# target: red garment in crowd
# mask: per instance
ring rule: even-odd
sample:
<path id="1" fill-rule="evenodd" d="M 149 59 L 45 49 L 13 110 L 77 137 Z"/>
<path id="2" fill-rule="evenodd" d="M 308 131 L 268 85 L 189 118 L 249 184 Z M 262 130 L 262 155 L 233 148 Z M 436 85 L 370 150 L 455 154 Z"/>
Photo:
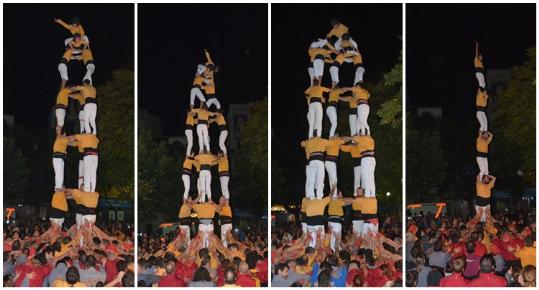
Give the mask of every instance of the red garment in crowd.
<path id="1" fill-rule="evenodd" d="M 362 273 L 359 269 L 353 269 L 349 271 L 348 271 L 346 279 L 346 285 L 353 285 L 353 281 L 355 276 L 358 275 L 360 275 L 362 279 L 362 281 L 364 281 L 364 277 Z"/>
<path id="2" fill-rule="evenodd" d="M 385 275 L 384 275 L 383 271 L 377 268 L 375 269 L 368 269 L 367 272 L 367 276 L 365 279 L 366 286 L 371 287 L 382 287 L 389 281 Z"/>
<path id="3" fill-rule="evenodd" d="M 480 273 L 478 278 L 474 279 L 467 284 L 468 287 L 506 287 L 507 285 L 506 279 L 493 273 Z"/>
<path id="4" fill-rule="evenodd" d="M 237 278 L 235 284 L 240 286 L 243 287 L 256 287 L 256 280 L 249 275 L 250 274 L 239 274 L 238 272 Z"/>
<path id="5" fill-rule="evenodd" d="M 260 281 L 261 284 L 265 284 L 268 283 L 268 261 L 269 260 L 265 259 L 264 260 L 258 263 L 257 262 L 256 268 L 258 272 L 257 277 Z"/>
<path id="6" fill-rule="evenodd" d="M 476 256 L 481 257 L 482 257 L 487 254 L 487 249 L 485 245 L 478 241 L 476 241 L 475 244 L 475 252 L 474 252 Z"/>
<path id="7" fill-rule="evenodd" d="M 175 274 L 178 279 L 182 279 L 185 283 L 187 283 L 192 280 L 192 279 L 197 268 L 197 264 L 195 262 L 187 263 L 183 263 L 179 261 L 176 264 L 176 272 Z"/>
<path id="8" fill-rule="evenodd" d="M 451 243 L 449 246 L 449 253 L 450 253 L 452 258 L 455 258 L 459 256 L 464 256 L 466 253 L 466 247 L 464 242 L 460 242 L 456 243 Z"/>
<path id="9" fill-rule="evenodd" d="M 439 287 L 465 287 L 467 286 L 468 282 L 463 276 L 461 273 L 454 273 L 449 276 L 445 277 L 440 280 Z"/>
<path id="10" fill-rule="evenodd" d="M 115 279 L 118 273 L 116 266 L 118 259 L 112 260 L 107 259 L 106 263 L 105 264 L 106 279 L 106 283 L 107 283 Z"/>
<path id="11" fill-rule="evenodd" d="M 187 286 L 183 279 L 178 279 L 175 274 L 168 274 L 162 278 L 161 279 L 158 283 L 158 287 L 185 287 Z"/>
<path id="12" fill-rule="evenodd" d="M 18 266 L 14 269 L 18 276 L 17 280 L 14 283 L 15 287 L 21 287 L 23 282 L 28 275 L 32 274 L 33 278 L 29 280 L 28 287 L 42 287 L 44 279 L 49 275 L 52 269 L 51 265 L 47 264 L 48 265 L 42 265 L 35 267 L 27 264 L 23 264 Z"/>
<path id="13" fill-rule="evenodd" d="M 513 253 L 508 250 L 509 243 L 505 243 L 505 242 L 499 239 L 495 239 L 492 243 L 497 246 L 500 251 L 500 254 L 505 261 L 512 261 L 517 259 Z"/>

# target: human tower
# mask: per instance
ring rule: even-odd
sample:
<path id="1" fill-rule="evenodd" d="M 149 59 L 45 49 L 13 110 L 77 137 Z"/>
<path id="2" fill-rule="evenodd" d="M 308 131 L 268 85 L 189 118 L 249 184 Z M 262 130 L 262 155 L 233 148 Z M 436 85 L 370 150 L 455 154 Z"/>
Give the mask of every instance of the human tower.
<path id="1" fill-rule="evenodd" d="M 487 106 L 489 97 L 486 90 L 485 69 L 482 56 L 479 52 L 479 45 L 476 41 L 475 57 L 474 60 L 475 74 L 478 84 L 476 95 L 476 114 L 479 124 L 479 128 L 478 135 L 476 139 L 476 152 L 477 150 L 476 161 L 479 168 L 479 172 L 476 177 L 476 216 L 473 222 L 483 222 L 487 223 L 487 229 L 494 229 L 492 217 L 490 213 L 491 191 L 494 186 L 496 178 L 489 174 L 488 155 L 488 147 L 493 138 L 493 134 L 488 129 Z"/>
<path id="2" fill-rule="evenodd" d="M 331 30 L 325 38 L 319 38 L 312 43 L 307 51 L 312 65 L 308 68 L 310 79 L 310 86 L 305 92 L 308 108 L 307 119 L 309 124 L 308 139 L 300 143 L 304 147 L 307 159 L 306 170 L 305 197 L 302 201 L 302 229 L 310 240 L 310 246 L 314 247 L 318 241 L 324 240 L 326 220 L 331 234 L 331 247 L 335 252 L 340 238 L 344 214 L 343 207 L 348 204 L 352 205 L 353 234 L 357 237 L 375 236 L 378 232 L 377 203 L 374 174 L 376 165 L 375 152 L 375 143 L 368 123 L 370 94 L 363 84 L 365 69 L 362 56 L 356 42 L 351 36 L 348 27 L 333 19 Z M 349 153 L 353 160 L 353 171 L 354 179 L 353 198 L 344 198 L 338 187 L 337 167 L 340 152 Z M 338 102 L 345 102 L 349 110 L 348 116 L 350 135 L 341 137 L 337 135 Z M 351 87 L 342 87 L 339 76 L 339 70 L 342 65 L 354 65 L 354 81 Z M 327 139 L 322 137 L 324 104 L 330 126 Z M 329 65 L 331 88 L 322 86 L 325 64 Z M 329 180 L 330 194 L 324 198 L 324 192 L 326 172 Z M 328 213 L 326 218 L 325 211 L 328 206 Z"/>
<path id="3" fill-rule="evenodd" d="M 96 218 L 96 209 L 98 202 L 99 194 L 96 190 L 96 181 L 98 161 L 98 141 L 96 124 L 97 106 L 96 90 L 92 83 L 92 76 L 95 66 L 90 46 L 90 41 L 78 19 L 74 17 L 69 25 L 60 19 L 54 21 L 67 29 L 72 35 L 65 40 L 65 50 L 58 65 L 61 81 L 59 92 L 56 98 L 55 113 L 56 120 L 55 141 L 53 146 L 52 163 L 55 175 L 54 184 L 54 191 L 49 212 L 49 218 L 51 222 L 51 228 L 43 235 L 43 239 L 53 241 L 60 236 L 67 211 L 74 211 L 76 224 L 68 230 L 68 236 L 79 246 L 87 245 L 92 242 L 93 237 L 104 238 L 108 236 L 95 226 Z M 68 155 L 67 146 L 73 146 L 78 148 L 78 153 L 76 157 L 79 161 L 77 188 L 66 188 L 64 184 L 64 169 Z M 68 109 L 78 110 L 79 121 L 79 128 L 78 132 L 73 128 L 66 129 L 65 120 Z M 77 62 L 83 63 L 86 70 L 83 79 L 69 78 L 68 67 L 77 67 Z M 68 106 L 70 98 L 80 104 L 77 106 Z M 70 131 L 70 136 L 66 131 Z"/>

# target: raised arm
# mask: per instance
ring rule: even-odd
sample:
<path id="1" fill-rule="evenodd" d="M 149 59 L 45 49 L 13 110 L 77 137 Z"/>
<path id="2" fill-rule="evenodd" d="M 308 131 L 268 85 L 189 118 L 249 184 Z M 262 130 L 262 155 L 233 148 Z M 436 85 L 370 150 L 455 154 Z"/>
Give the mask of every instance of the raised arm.
<path id="1" fill-rule="evenodd" d="M 209 52 L 208 53 L 207 49 L 204 50 L 207 61 L 209 63 L 213 64 L 213 60 L 212 62 Z"/>
<path id="2" fill-rule="evenodd" d="M 66 23 L 62 20 L 58 18 L 55 18 L 54 21 L 62 26 L 66 29 L 70 30 L 71 29 L 71 25 L 70 25 Z"/>
<path id="3" fill-rule="evenodd" d="M 479 45 L 477 41 L 473 41 L 475 42 L 475 48 L 476 46 L 475 51 L 475 57 L 477 58 L 479 55 Z"/>

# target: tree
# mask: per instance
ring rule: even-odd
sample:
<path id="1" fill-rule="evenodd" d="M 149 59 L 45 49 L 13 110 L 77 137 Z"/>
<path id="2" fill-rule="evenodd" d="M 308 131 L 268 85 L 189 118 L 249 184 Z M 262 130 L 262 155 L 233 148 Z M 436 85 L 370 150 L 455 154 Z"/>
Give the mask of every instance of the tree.
<path id="1" fill-rule="evenodd" d="M 100 141 L 99 147 L 100 151 L 98 171 L 98 190 L 105 195 L 110 195 L 122 198 L 132 199 L 134 191 L 134 82 L 133 71 L 125 69 L 120 69 L 112 72 L 112 78 L 105 84 L 97 87 L 99 105 L 99 109 L 97 118 L 98 134 Z"/>
<path id="2" fill-rule="evenodd" d="M 177 212 L 180 199 L 179 166 L 169 154 L 168 148 L 164 142 L 156 143 L 152 138 L 151 132 L 142 128 L 139 132 L 138 141 L 138 213 L 140 221 L 150 220 L 156 217 L 156 213 L 162 214 L 164 219 L 172 219 Z"/>
<path id="3" fill-rule="evenodd" d="M 491 128 L 495 135 L 493 145 L 493 155 L 497 164 L 495 166 L 500 169 L 500 174 L 506 175 L 507 180 L 515 177 L 518 170 L 522 172 L 524 179 L 528 185 L 535 185 L 535 167 L 536 161 L 535 157 L 536 149 L 535 137 L 536 127 L 535 121 L 536 117 L 535 107 L 536 97 L 536 78 L 535 74 L 536 70 L 536 47 L 531 47 L 527 52 L 528 57 L 522 65 L 516 66 L 511 69 L 511 78 L 507 87 L 503 92 L 496 97 L 496 105 L 494 113 L 495 117 L 495 123 L 498 127 Z"/>
<path id="4" fill-rule="evenodd" d="M 4 156 L 3 157 L 3 166 L 4 174 L 3 178 L 4 182 L 4 201 L 16 198 L 18 199 L 25 200 L 31 196 L 27 190 L 28 180 L 31 172 L 27 166 L 27 160 L 23 155 L 21 150 L 17 147 L 13 138 L 4 136 L 3 143 Z"/>
<path id="5" fill-rule="evenodd" d="M 262 101 L 258 101 L 251 105 L 249 117 L 240 132 L 239 141 L 241 153 L 233 154 L 234 166 L 235 171 L 231 173 L 231 180 L 230 182 L 232 199 L 239 204 L 243 203 L 251 208 L 261 210 L 266 208 L 267 204 L 267 189 L 268 181 L 267 177 L 268 169 L 268 147 L 267 142 L 268 138 L 267 121 L 268 110 L 267 105 L 267 98 Z"/>

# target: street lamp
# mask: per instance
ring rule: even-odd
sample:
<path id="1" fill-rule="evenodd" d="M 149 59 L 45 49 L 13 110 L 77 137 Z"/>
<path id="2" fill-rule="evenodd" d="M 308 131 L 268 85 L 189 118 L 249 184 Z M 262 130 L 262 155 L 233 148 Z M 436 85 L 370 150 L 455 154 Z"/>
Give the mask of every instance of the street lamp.
<path id="1" fill-rule="evenodd" d="M 389 192 L 387 192 L 386 195 L 388 197 L 392 194 Z"/>

